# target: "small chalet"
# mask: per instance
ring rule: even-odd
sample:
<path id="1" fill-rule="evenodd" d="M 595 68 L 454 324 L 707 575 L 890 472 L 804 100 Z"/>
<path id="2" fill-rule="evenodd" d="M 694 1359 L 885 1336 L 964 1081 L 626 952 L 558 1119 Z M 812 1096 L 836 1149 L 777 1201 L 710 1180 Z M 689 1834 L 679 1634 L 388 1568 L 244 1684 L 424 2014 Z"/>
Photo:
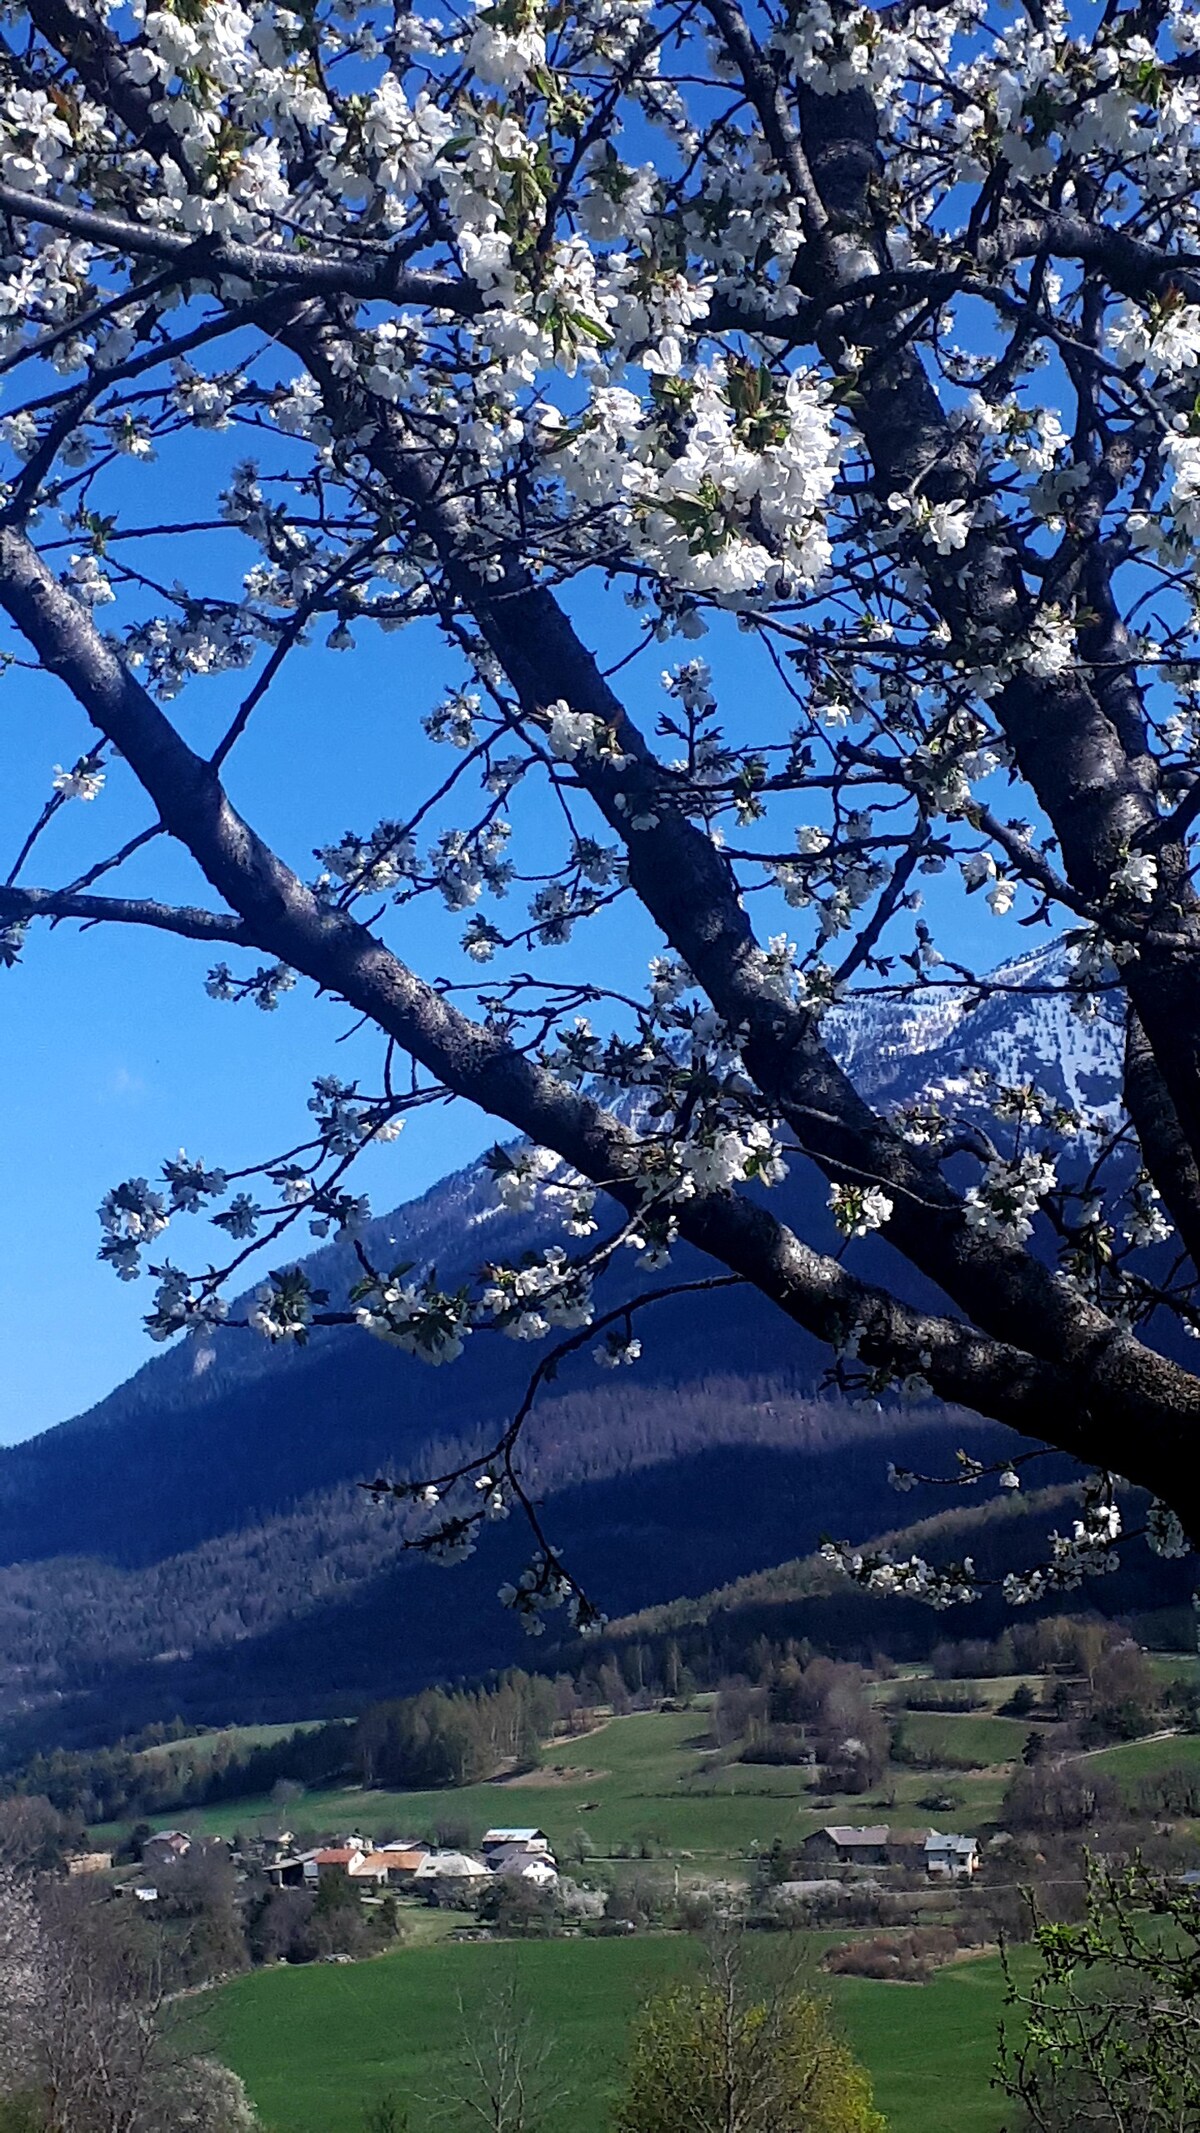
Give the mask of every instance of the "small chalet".
<path id="1" fill-rule="evenodd" d="M 842 1825 L 826 1825 L 807 1836 L 802 1847 L 806 1858 L 836 1860 L 843 1864 L 879 1865 L 888 1863 L 889 1829 L 887 1825 L 858 1826 Z"/>
<path id="2" fill-rule="evenodd" d="M 493 1851 L 519 1847 L 530 1854 L 550 1855 L 550 1840 L 544 1831 L 534 1828 L 508 1828 L 496 1827 L 485 1832 L 482 1842 L 483 1853 L 487 1858 Z"/>
<path id="3" fill-rule="evenodd" d="M 956 1834 L 942 1834 L 932 1829 L 926 1837 L 924 1850 L 926 1869 L 931 1879 L 942 1880 L 969 1880 L 979 1867 L 978 1845 L 976 1839 Z"/>

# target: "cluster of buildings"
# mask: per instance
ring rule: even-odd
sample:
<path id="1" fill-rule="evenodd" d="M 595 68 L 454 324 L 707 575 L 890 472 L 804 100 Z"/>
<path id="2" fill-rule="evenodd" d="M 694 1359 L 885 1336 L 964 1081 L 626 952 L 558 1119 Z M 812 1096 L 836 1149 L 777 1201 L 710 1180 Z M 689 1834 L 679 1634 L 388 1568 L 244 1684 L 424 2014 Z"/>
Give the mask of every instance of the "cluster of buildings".
<path id="1" fill-rule="evenodd" d="M 361 1835 L 349 1835 L 333 1843 L 298 1851 L 291 1832 L 272 1839 L 256 1839 L 231 1852 L 226 1839 L 193 1836 L 182 1829 L 166 1829 L 147 1837 L 141 1847 L 140 1876 L 121 1887 L 142 1903 L 157 1902 L 162 1881 L 184 1860 L 212 1849 L 223 1853 L 240 1871 L 239 1879 L 255 1873 L 277 1887 L 298 1887 L 314 1892 L 330 1877 L 342 1876 L 365 1892 L 404 1891 L 435 1902 L 474 1897 L 497 1878 L 521 1881 L 539 1890 L 557 1889 L 560 1874 L 546 1832 L 536 1828 L 498 1827 L 486 1831 L 479 1853 L 436 1845 L 417 1837 L 379 1844 Z M 79 1855 L 68 1864 L 72 1874 L 112 1868 L 112 1852 Z"/>
<path id="2" fill-rule="evenodd" d="M 892 1829 L 889 1825 L 825 1825 L 808 1835 L 801 1848 L 807 1859 L 853 1866 L 891 1866 L 923 1871 L 933 1881 L 969 1881 L 979 1868 L 979 1850 L 976 1838 L 931 1830 Z"/>
<path id="3" fill-rule="evenodd" d="M 439 1893 L 476 1894 L 497 1876 L 521 1881 L 541 1890 L 556 1888 L 560 1875 L 545 1832 L 535 1828 L 491 1828 L 485 1833 L 479 1853 L 433 1845 L 421 1839 L 407 1839 L 378 1845 L 360 1836 L 350 1836 L 340 1843 L 299 1852 L 288 1847 L 288 1839 L 263 1861 L 263 1872 L 275 1885 L 315 1889 L 329 1876 L 343 1876 L 362 1888 L 404 1890 L 436 1900 Z"/>

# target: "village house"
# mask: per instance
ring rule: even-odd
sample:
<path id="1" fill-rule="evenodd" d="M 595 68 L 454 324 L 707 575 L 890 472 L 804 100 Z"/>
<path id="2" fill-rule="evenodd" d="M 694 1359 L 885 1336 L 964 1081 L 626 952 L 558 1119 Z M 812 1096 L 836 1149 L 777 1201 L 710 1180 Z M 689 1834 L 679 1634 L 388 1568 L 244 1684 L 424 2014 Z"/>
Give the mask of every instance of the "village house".
<path id="1" fill-rule="evenodd" d="M 317 1886 L 321 1880 L 337 1874 L 346 1876 L 357 1869 L 357 1863 L 367 1855 L 364 1844 L 355 1843 L 318 1849 L 306 1855 L 302 1861 L 304 1885 Z"/>
<path id="2" fill-rule="evenodd" d="M 410 1882 L 422 1860 L 429 1855 L 430 1847 L 421 1839 L 374 1845 L 362 1837 L 350 1837 L 341 1842 L 300 1853 L 277 1850 L 262 1859 L 261 1872 L 276 1887 L 316 1886 L 331 1874 L 342 1874 L 353 1880 L 381 1886 L 403 1887 Z"/>
<path id="3" fill-rule="evenodd" d="M 969 1880 L 978 1869 L 979 1861 L 977 1839 L 955 1834 L 943 1834 L 931 1829 L 925 1840 L 924 1853 L 927 1872 L 932 1879 Z"/>
<path id="4" fill-rule="evenodd" d="M 888 1854 L 889 1829 L 887 1825 L 858 1826 L 842 1825 L 825 1825 L 810 1834 L 803 1842 L 802 1849 L 807 1859 L 836 1859 L 840 1864 L 880 1865 L 889 1863 Z"/>
<path id="5" fill-rule="evenodd" d="M 391 1887 L 404 1887 L 411 1883 L 423 1861 L 430 1855 L 430 1847 L 422 1843 L 408 1845 L 384 1845 L 368 1856 L 370 1860 L 386 1867 L 386 1880 Z"/>
<path id="6" fill-rule="evenodd" d="M 537 1851 L 523 1845 L 515 1844 L 491 1849 L 487 1855 L 487 1865 L 491 1872 L 499 1876 L 522 1880 L 538 1888 L 556 1887 L 559 1878 L 556 1862 L 549 1852 Z"/>
<path id="7" fill-rule="evenodd" d="M 844 1866 L 889 1866 L 925 1872 L 930 1879 L 971 1879 L 979 1866 L 978 1845 L 974 1838 L 931 1831 L 892 1830 L 888 1825 L 855 1826 L 847 1825 L 825 1825 L 805 1838 L 802 1848 L 806 1859 L 835 1861 Z"/>
<path id="8" fill-rule="evenodd" d="M 383 1887 L 388 1885 L 389 1875 L 387 1856 L 373 1850 L 355 1856 L 349 1863 L 346 1870 L 349 1877 L 356 1882 Z"/>

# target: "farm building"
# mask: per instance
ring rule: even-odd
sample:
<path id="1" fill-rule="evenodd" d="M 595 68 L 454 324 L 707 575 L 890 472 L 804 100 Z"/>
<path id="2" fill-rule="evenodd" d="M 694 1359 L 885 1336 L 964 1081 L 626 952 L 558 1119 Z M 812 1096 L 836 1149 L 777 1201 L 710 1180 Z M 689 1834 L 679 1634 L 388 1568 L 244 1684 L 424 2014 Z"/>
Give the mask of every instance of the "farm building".
<path id="1" fill-rule="evenodd" d="M 264 1865 L 262 1871 L 269 1882 L 278 1887 L 298 1887 L 304 1885 L 306 1878 L 306 1856 L 297 1854 L 280 1853 Z"/>
<path id="2" fill-rule="evenodd" d="M 840 1825 L 826 1825 L 808 1835 L 802 1846 L 806 1859 L 835 1859 L 842 1864 L 880 1865 L 888 1863 L 889 1829 L 887 1825 L 860 1826 Z"/>
<path id="3" fill-rule="evenodd" d="M 413 1886 L 424 1889 L 439 1883 L 456 1884 L 459 1888 L 481 1883 L 489 1877 L 489 1869 L 483 1860 L 471 1854 L 448 1850 L 429 1853 L 424 1856 L 412 1877 Z"/>
<path id="4" fill-rule="evenodd" d="M 482 1849 L 485 1857 L 495 1850 L 517 1846 L 531 1853 L 550 1854 L 550 1840 L 545 1832 L 536 1828 L 504 1828 L 496 1827 L 485 1832 L 482 1842 Z"/>
<path id="5" fill-rule="evenodd" d="M 415 1843 L 402 1845 L 381 1845 L 369 1856 L 369 1860 L 386 1865 L 388 1883 L 392 1886 L 405 1886 L 413 1880 L 419 1867 L 430 1854 L 431 1849 L 428 1845 Z"/>

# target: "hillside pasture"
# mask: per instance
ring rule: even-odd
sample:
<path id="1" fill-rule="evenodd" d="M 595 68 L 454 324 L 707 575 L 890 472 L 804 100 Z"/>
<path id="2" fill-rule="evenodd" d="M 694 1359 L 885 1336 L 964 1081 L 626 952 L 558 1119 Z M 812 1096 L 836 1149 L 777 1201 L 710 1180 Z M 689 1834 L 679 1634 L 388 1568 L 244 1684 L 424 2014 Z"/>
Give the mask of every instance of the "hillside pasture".
<path id="1" fill-rule="evenodd" d="M 475 1843 L 490 1824 L 519 1823 L 543 1826 L 565 1858 L 577 1854 L 581 1831 L 589 1850 L 601 1855 L 687 1851 L 726 1857 L 772 1841 L 777 1834 L 802 1834 L 820 1818 L 804 1814 L 812 1777 L 808 1770 L 749 1767 L 723 1761 L 708 1745 L 706 1713 L 694 1709 L 680 1712 L 646 1712 L 614 1718 L 582 1740 L 557 1739 L 542 1751 L 548 1781 L 540 1786 L 531 1772 L 515 1787 L 503 1779 L 460 1788 L 425 1791 L 366 1790 L 360 1787 L 313 1790 L 287 1806 L 287 1822 L 298 1836 L 332 1830 L 359 1830 L 364 1834 L 433 1836 L 441 1826 L 464 1827 Z M 278 1820 L 279 1811 L 268 1798 L 258 1796 L 187 1811 L 188 1829 L 229 1836 Z M 118 1833 L 107 1827 L 93 1832 L 101 1840 Z M 174 1818 L 156 1817 L 160 1826 Z"/>
<path id="2" fill-rule="evenodd" d="M 1121 1743 L 1091 1752 L 1086 1759 L 1091 1768 L 1103 1771 L 1124 1783 L 1132 1783 L 1165 1770 L 1179 1768 L 1200 1776 L 1200 1735 L 1179 1733 Z"/>
<path id="3" fill-rule="evenodd" d="M 903 1734 L 908 1747 L 930 1767 L 947 1769 L 957 1772 L 1016 1762 L 1031 1729 L 1027 1720 L 972 1713 L 963 1714 L 905 1711 L 902 1715 Z"/>
<path id="4" fill-rule="evenodd" d="M 969 1829 L 997 1814 L 1005 1785 L 1003 1772 L 893 1766 L 879 1791 L 865 1797 L 823 1791 L 807 1767 L 739 1763 L 710 1745 L 706 1711 L 694 1708 L 616 1716 L 580 1740 L 556 1739 L 543 1749 L 544 1785 L 531 1771 L 516 1786 L 504 1779 L 460 1788 L 425 1791 L 367 1790 L 361 1787 L 314 1789 L 286 1806 L 287 1823 L 299 1839 L 329 1832 L 433 1837 L 440 1830 L 464 1831 L 472 1843 L 492 1824 L 535 1824 L 545 1829 L 561 1858 L 686 1857 L 722 1867 L 781 1840 L 795 1844 L 825 1820 L 862 1821 L 894 1810 L 907 1823 L 920 1816 L 925 1799 L 953 1797 L 942 1824 Z M 278 1825 L 281 1809 L 261 1795 L 151 1818 L 159 1828 L 181 1820 L 190 1831 L 228 1836 Z M 934 1716 L 935 1729 L 955 1724 L 1005 1728 L 1003 1735 L 986 1735 L 987 1757 L 1002 1738 L 1017 1755 L 1026 1730 L 1017 1722 L 981 1718 L 953 1722 Z M 123 1833 L 116 1826 L 99 1826 L 92 1831 L 97 1842 L 111 1843 Z M 980 1743 L 986 1736 L 977 1731 L 966 1738 Z"/>
<path id="5" fill-rule="evenodd" d="M 290 1723 L 233 1725 L 210 1729 L 153 1745 L 137 1751 L 137 1760 L 152 1765 L 169 1763 L 174 1760 L 187 1761 L 197 1767 L 202 1767 L 228 1752 L 240 1758 L 254 1749 L 273 1745 L 297 1732 L 310 1732 L 326 1721 L 298 1720 Z"/>

